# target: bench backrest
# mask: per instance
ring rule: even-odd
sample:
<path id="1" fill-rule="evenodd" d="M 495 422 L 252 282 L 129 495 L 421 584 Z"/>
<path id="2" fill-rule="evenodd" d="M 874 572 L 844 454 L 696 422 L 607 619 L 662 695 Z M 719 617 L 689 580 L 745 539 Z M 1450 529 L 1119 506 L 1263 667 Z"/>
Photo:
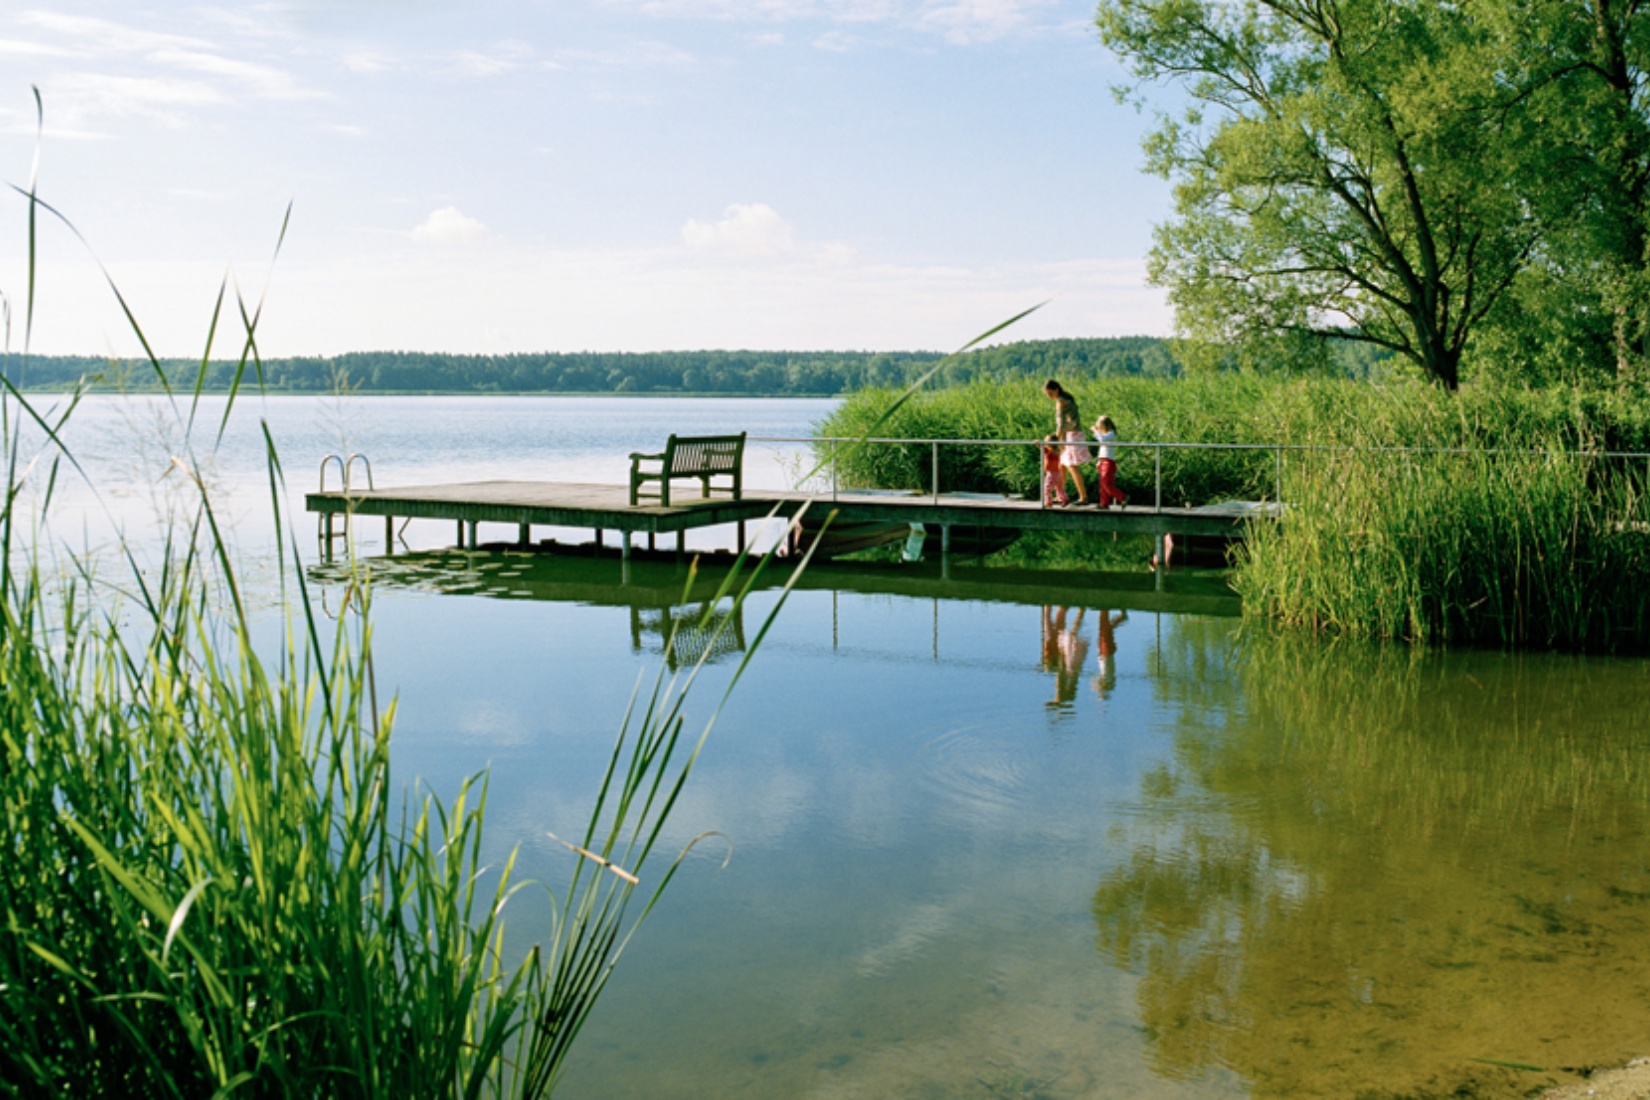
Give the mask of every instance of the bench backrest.
<path id="1" fill-rule="evenodd" d="M 727 436 L 670 436 L 665 450 L 664 471 L 673 474 L 726 473 L 738 473 L 746 435 L 742 434 Z"/>

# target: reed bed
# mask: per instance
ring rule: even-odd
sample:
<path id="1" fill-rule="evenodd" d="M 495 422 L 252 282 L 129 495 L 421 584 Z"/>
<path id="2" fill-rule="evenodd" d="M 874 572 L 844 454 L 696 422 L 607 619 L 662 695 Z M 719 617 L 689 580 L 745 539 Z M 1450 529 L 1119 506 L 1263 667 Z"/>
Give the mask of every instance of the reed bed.
<path id="1" fill-rule="evenodd" d="M 0 516 L 0 838 L 0 913 L 0 1096 L 77 1095 L 203 1097 L 242 1091 L 274 1097 L 546 1096 L 630 937 L 669 883 L 679 863 L 654 855 L 662 829 L 707 732 L 686 737 L 684 703 L 698 666 L 639 685 L 572 853 L 570 881 L 552 892 L 554 920 L 525 958 L 503 956 L 505 904 L 518 889 L 511 857 L 484 864 L 485 778 L 472 779 L 450 802 L 397 786 L 389 760 L 395 704 L 376 705 L 369 587 L 361 577 L 339 622 L 316 619 L 295 554 L 282 556 L 285 616 L 277 645 L 258 645 L 205 489 L 191 524 L 170 537 L 158 564 L 114 580 L 75 564 L 67 577 L 47 571 L 18 497 L 25 475 L 17 423 L 40 415 L 13 391 L 3 399 L 10 453 L 7 502 Z M 744 599 L 732 573 L 715 602 Z"/>
<path id="2" fill-rule="evenodd" d="M 1415 641 L 1606 651 L 1639 649 L 1650 643 L 1650 603 L 1644 599 L 1642 579 L 1650 565 L 1650 524 L 1644 470 L 1581 451 L 1364 451 L 1333 449 L 1291 456 L 1287 480 L 1289 508 L 1279 522 L 1253 524 L 1239 553 L 1233 580 L 1248 613 L 1285 625 L 1357 636 Z"/>
<path id="3" fill-rule="evenodd" d="M 1285 626 L 1374 638 L 1602 651 L 1650 649 L 1650 610 L 1637 582 L 1650 562 L 1647 459 L 1606 458 L 1601 451 L 1650 451 L 1650 400 L 1633 392 L 1469 386 L 1454 394 L 1408 381 L 1373 384 L 1321 379 L 1270 379 L 1249 375 L 1210 375 L 1173 379 L 1101 379 L 1068 381 L 1088 421 L 1109 413 L 1127 443 L 1280 444 L 1283 450 L 1162 449 L 1162 503 L 1202 504 L 1224 499 L 1285 500 L 1284 520 L 1254 524 L 1231 576 L 1249 615 Z M 824 437 L 853 431 L 881 417 L 880 435 L 897 438 L 1038 439 L 1051 427 L 1051 406 L 1034 383 L 979 383 L 918 396 L 891 412 L 892 394 L 858 394 L 819 427 Z M 940 447 L 941 490 L 1037 494 L 1040 474 L 1034 447 Z M 933 452 L 923 444 L 869 445 L 838 467 L 843 484 L 912 489 L 930 488 Z M 1138 503 L 1158 499 L 1154 448 L 1125 446 L 1119 453 L 1119 485 Z M 1073 546 L 1046 548 L 1069 559 Z"/>

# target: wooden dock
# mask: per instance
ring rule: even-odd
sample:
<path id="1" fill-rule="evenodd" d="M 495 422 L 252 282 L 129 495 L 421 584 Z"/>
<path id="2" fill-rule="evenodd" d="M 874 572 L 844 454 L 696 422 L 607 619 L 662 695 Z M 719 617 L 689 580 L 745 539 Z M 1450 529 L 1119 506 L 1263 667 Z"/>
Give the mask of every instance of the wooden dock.
<path id="1" fill-rule="evenodd" d="M 953 531 L 1073 531 L 1151 535 L 1161 543 L 1164 535 L 1239 537 L 1249 519 L 1276 514 L 1272 503 L 1231 502 L 1194 508 L 1088 507 L 1043 508 L 1039 501 L 984 494 L 857 491 L 817 494 L 790 491 L 746 491 L 742 498 L 673 496 L 671 506 L 629 504 L 626 487 L 611 485 L 500 480 L 307 493 L 306 508 L 320 517 L 323 546 L 329 550 L 336 535 L 334 517 L 384 517 L 387 545 L 393 545 L 395 520 L 430 519 L 455 522 L 459 547 L 478 548 L 481 524 L 514 526 L 514 540 L 505 540 L 524 547 L 531 545 L 534 525 L 593 530 L 599 548 L 608 532 L 617 533 L 619 553 L 628 558 L 634 535 L 644 535 L 651 550 L 660 535 L 676 535 L 678 549 L 685 531 L 735 524 L 742 548 L 746 523 L 774 516 L 790 520 L 806 507 L 810 519 L 821 519 L 834 512 L 836 522 L 847 524 L 921 525 L 938 535 L 942 562 L 950 555 Z"/>

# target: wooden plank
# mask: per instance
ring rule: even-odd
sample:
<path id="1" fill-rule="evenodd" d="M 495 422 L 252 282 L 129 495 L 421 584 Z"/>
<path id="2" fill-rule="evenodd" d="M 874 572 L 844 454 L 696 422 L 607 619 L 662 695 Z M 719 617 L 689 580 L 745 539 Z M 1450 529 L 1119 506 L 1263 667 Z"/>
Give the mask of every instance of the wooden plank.
<path id="1" fill-rule="evenodd" d="M 831 499 L 798 492 L 773 491 L 746 493 L 743 500 L 674 496 L 669 507 L 652 504 L 630 506 L 625 486 L 498 480 L 307 494 L 306 509 L 324 515 L 343 513 L 456 520 L 463 524 L 486 522 L 639 531 L 654 535 L 757 520 L 773 512 L 788 519 L 806 504 L 813 517 L 834 513 L 840 522 L 924 523 L 945 528 L 956 524 L 1013 529 L 1234 536 L 1253 518 L 1275 514 L 1275 506 L 1236 501 L 1202 508 L 1043 508 L 1039 501 L 976 495 L 932 495 L 843 491 Z"/>

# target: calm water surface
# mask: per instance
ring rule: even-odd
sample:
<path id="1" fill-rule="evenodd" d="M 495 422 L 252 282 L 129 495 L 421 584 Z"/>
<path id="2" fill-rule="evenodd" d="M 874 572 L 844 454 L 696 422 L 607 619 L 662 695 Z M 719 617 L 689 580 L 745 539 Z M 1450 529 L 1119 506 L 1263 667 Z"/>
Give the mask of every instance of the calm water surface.
<path id="1" fill-rule="evenodd" d="M 816 570 L 793 596 L 722 716 L 672 826 L 674 845 L 709 829 L 727 840 L 699 846 L 632 948 L 578 1047 L 562 1097 L 1190 1097 L 1519 1096 L 1573 1068 L 1650 1054 L 1650 770 L 1645 753 L 1650 681 L 1645 662 L 1471 653 L 1432 654 L 1236 637 L 1231 604 L 1156 599 L 1142 577 L 1034 576 L 956 569 L 949 584 L 924 567 Z M 449 525 L 413 526 L 415 553 L 375 567 L 378 677 L 399 690 L 395 767 L 443 792 L 489 768 L 491 844 L 522 847 L 525 874 L 556 886 L 573 858 L 546 837 L 581 824 L 631 687 L 660 666 L 670 601 L 684 579 L 673 567 L 586 560 L 443 552 Z M 512 475 L 620 481 L 628 450 L 655 447 L 669 429 L 799 435 L 828 403 L 373 398 L 269 408 L 297 490 L 326 451 L 371 453 L 379 483 Z M 243 555 L 260 555 L 258 434 L 233 421 L 219 476 L 239 514 Z M 739 653 L 716 655 L 696 693 L 702 721 Z M 518 944 L 537 937 L 545 914 L 523 895 L 510 918 Z M 113 463 L 136 454 L 110 409 L 97 409 Z M 794 462 L 777 453 L 750 479 L 783 485 Z M 775 597 L 760 593 L 743 614 L 747 639 Z M 135 476 L 123 517 L 154 504 Z"/>

